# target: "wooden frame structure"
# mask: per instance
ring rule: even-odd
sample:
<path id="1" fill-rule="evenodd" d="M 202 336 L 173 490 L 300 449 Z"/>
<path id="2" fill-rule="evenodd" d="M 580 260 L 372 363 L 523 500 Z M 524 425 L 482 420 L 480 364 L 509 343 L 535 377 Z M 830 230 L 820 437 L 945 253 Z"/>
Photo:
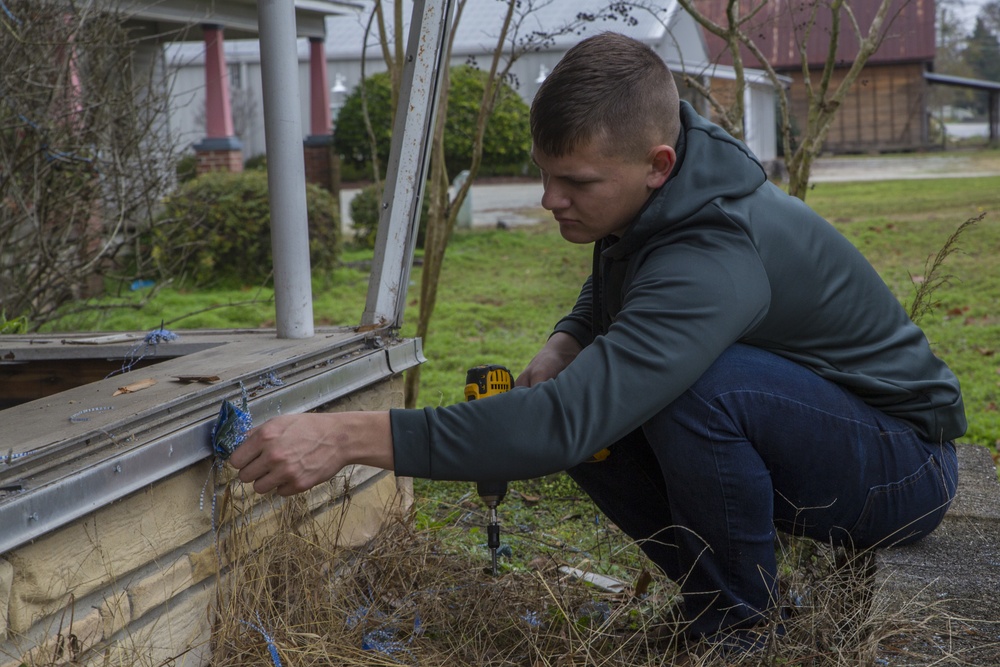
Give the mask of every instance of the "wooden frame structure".
<path id="1" fill-rule="evenodd" d="M 147 635 L 157 646 L 157 658 L 182 666 L 208 663 L 209 615 L 195 611 L 211 604 L 210 584 L 223 574 L 198 564 L 215 554 L 215 527 L 191 491 L 212 467 L 211 432 L 222 402 L 247 400 L 250 412 L 258 423 L 278 414 L 314 410 L 400 407 L 402 400 L 400 373 L 424 360 L 419 340 L 399 338 L 433 125 L 441 63 L 451 21 L 453 0 L 417 0 L 414 4 L 390 165 L 365 313 L 359 326 L 313 330 L 305 212 L 301 138 L 296 136 L 295 151 L 282 150 L 298 90 L 288 90 L 287 57 L 295 57 L 295 10 L 288 0 L 234 0 L 228 4 L 257 6 L 258 18 L 243 17 L 248 31 L 260 24 L 262 56 L 274 67 L 264 80 L 266 129 L 278 136 L 269 162 L 276 288 L 276 330 L 181 332 L 176 340 L 158 339 L 155 332 L 99 335 L 7 336 L 0 339 L 0 406 L 0 526 L 0 667 L 28 663 L 67 651 L 64 618 L 77 619 L 74 663 L 101 662 L 125 643 Z M 392 474 L 357 465 L 330 489 L 316 487 L 304 503 L 313 516 L 338 515 L 361 508 L 363 525 L 350 539 L 365 539 L 398 503 L 384 498 L 396 486 Z M 114 542 L 78 544 L 80 535 L 90 535 L 103 520 L 119 528 L 135 524 L 140 534 L 151 518 L 150 496 L 172 503 L 173 515 L 151 519 L 171 523 L 169 539 L 125 532 Z M 195 11 L 211 2 L 150 3 L 157 12 Z M 128 374 L 115 373 L 123 359 L 139 359 Z M 352 488 L 353 501 L 344 506 L 339 499 Z"/>

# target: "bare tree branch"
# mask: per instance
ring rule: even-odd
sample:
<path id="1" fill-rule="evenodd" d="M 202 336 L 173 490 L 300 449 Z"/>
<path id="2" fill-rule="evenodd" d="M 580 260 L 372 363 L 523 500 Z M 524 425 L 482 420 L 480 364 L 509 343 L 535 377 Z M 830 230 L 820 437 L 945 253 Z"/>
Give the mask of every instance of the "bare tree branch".
<path id="1" fill-rule="evenodd" d="M 100 293 L 105 275 L 123 273 L 143 258 L 132 255 L 139 234 L 151 224 L 155 205 L 173 180 L 174 149 L 164 129 L 168 89 L 160 79 L 154 56 L 148 63 L 136 56 L 142 47 L 123 25 L 124 18 L 112 9 L 98 10 L 94 3 L 40 3 L 27 0 L 6 0 L 5 6 L 13 20 L 0 20 L 0 298 L 9 317 L 25 316 L 35 329 L 56 316 L 69 300 L 86 305 L 88 297 Z"/>
<path id="2" fill-rule="evenodd" d="M 792 110 L 782 77 L 773 68 L 751 32 L 744 29 L 752 19 L 761 16 L 770 0 L 727 0 L 725 24 L 716 23 L 697 7 L 694 0 L 678 0 L 678 4 L 703 28 L 725 41 L 727 50 L 732 58 L 736 82 L 731 109 L 706 85 L 691 85 L 694 89 L 705 96 L 727 130 L 738 137 L 743 137 L 743 92 L 746 88 L 746 70 L 742 53 L 744 48 L 756 61 L 755 66 L 763 71 L 774 88 L 781 120 L 781 139 L 789 175 L 789 193 L 804 199 L 808 186 L 813 161 L 819 154 L 839 109 L 867 62 L 882 44 L 888 26 L 910 1 L 904 0 L 887 22 L 893 0 L 880 0 L 872 22 L 865 33 L 851 4 L 845 0 L 800 0 L 786 3 L 772 2 L 773 12 L 770 20 L 777 20 L 782 12 L 786 13 L 796 37 L 795 47 L 799 55 L 802 84 L 806 93 L 808 111 L 801 141 L 793 147 Z M 827 51 L 818 81 L 814 81 L 808 46 L 814 37 L 813 31 L 820 11 L 831 11 L 831 32 L 827 39 Z M 836 55 L 841 31 L 842 11 L 859 41 L 858 53 L 840 83 L 833 88 L 833 79 L 839 65 Z M 652 10 L 649 2 L 633 2 L 630 6 Z M 800 11 L 809 12 L 805 20 L 796 20 L 793 14 Z M 739 13 L 743 5 L 749 5 L 747 13 Z"/>

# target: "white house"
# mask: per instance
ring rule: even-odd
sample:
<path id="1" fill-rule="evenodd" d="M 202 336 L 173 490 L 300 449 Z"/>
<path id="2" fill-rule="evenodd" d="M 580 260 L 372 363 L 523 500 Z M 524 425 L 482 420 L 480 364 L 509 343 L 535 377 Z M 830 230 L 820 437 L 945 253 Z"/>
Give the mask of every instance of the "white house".
<path id="1" fill-rule="evenodd" d="M 659 11 L 631 10 L 631 20 L 610 18 L 607 0 L 554 0 L 515 17 L 518 26 L 514 35 L 515 45 L 540 34 L 554 35 L 534 49 L 524 51 L 511 68 L 517 90 L 529 104 L 545 75 L 571 46 L 587 35 L 609 30 L 626 34 L 651 45 L 674 71 L 701 77 L 732 78 L 732 68 L 710 64 L 701 28 L 674 0 L 666 0 Z M 332 119 L 347 95 L 361 80 L 363 59 L 366 74 L 385 70 L 376 33 L 368 27 L 370 12 L 363 10 L 326 18 L 325 52 Z M 264 153 L 259 44 L 255 41 L 231 39 L 226 33 L 225 56 L 229 73 L 234 131 L 241 139 L 244 158 Z M 177 141 L 193 145 L 205 137 L 204 64 L 205 50 L 202 44 L 188 43 L 167 46 L 167 65 L 175 72 L 170 125 Z M 480 1 L 467 3 L 456 27 L 451 63 L 460 64 L 474 60 L 481 67 L 487 67 L 494 51 L 506 3 Z M 755 78 L 751 72 L 747 95 L 747 144 L 765 162 L 775 158 L 777 142 L 774 117 L 774 93 L 764 76 Z M 310 43 L 299 40 L 300 88 L 307 95 L 310 73 Z M 707 113 L 707 105 L 679 81 L 683 95 Z M 301 104 L 304 127 L 309 127 L 310 101 L 303 99 Z M 589 14 L 594 20 L 579 18 Z"/>

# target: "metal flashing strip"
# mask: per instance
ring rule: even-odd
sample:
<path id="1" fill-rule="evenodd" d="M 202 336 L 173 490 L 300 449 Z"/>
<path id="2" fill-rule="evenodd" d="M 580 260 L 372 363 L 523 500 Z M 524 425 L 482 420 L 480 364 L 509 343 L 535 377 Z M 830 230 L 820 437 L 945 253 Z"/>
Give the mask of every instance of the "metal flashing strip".
<path id="1" fill-rule="evenodd" d="M 220 406 L 218 396 L 213 394 L 212 399 L 202 398 L 198 407 L 192 406 L 184 416 L 188 422 L 176 428 L 178 413 L 166 414 L 170 407 L 164 405 L 164 419 L 148 419 L 141 443 L 124 450 L 113 441 L 110 447 L 85 452 L 77 458 L 62 460 L 36 473 L 13 479 L 8 474 L 0 476 L 0 518 L 0 555 L 186 468 L 211 458 L 211 430 Z M 287 382 L 248 402 L 256 424 L 280 414 L 309 411 L 421 363 L 424 359 L 419 339 L 407 339 L 398 343 L 312 367 L 315 372 Z M 17 466 L 20 472 L 29 472 L 22 464 Z"/>
<path id="2" fill-rule="evenodd" d="M 439 88 L 447 66 L 442 64 L 454 13 L 454 0 L 414 0 L 398 99 L 373 260 L 365 311 L 362 316 L 362 324 L 386 323 L 397 327 L 402 325 L 423 194 L 431 152 L 430 146 L 438 104 Z"/>

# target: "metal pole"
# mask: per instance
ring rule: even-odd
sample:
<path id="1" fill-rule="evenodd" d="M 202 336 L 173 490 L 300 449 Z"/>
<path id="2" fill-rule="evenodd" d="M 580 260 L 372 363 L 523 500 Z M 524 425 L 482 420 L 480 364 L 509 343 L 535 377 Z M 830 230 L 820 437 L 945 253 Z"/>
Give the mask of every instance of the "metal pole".
<path id="1" fill-rule="evenodd" d="M 401 326 L 406 302 L 406 295 L 418 227 L 435 115 L 437 111 L 440 79 L 448 67 L 443 61 L 451 20 L 453 0 L 414 0 L 400 91 L 394 123 L 392 141 L 366 306 L 361 323 Z"/>
<path id="2" fill-rule="evenodd" d="M 308 338 L 314 334 L 304 164 L 294 3 L 290 0 L 258 0 L 258 14 L 269 193 L 277 334 L 279 338 Z"/>

